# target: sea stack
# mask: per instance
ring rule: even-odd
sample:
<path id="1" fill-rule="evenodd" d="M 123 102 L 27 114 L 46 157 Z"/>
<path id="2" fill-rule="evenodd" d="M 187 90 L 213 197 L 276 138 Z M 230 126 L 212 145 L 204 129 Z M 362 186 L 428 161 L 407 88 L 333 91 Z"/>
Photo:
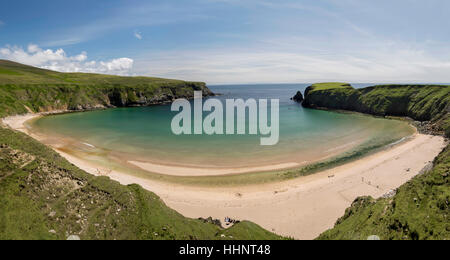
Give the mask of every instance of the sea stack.
<path id="1" fill-rule="evenodd" d="M 302 94 L 299 90 L 294 97 L 290 99 L 296 102 L 301 103 L 304 99 Z"/>

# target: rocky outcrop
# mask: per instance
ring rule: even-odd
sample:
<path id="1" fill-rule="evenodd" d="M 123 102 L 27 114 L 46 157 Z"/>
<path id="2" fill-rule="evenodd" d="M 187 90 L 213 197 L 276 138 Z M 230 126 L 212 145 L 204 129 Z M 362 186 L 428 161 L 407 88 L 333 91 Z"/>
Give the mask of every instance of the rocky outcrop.
<path id="1" fill-rule="evenodd" d="M 323 108 L 332 109 L 347 110 L 351 110 L 355 111 L 356 109 L 355 105 L 359 96 L 359 92 L 354 89 L 323 89 L 315 90 L 314 85 L 309 87 L 305 91 L 305 96 L 303 101 L 302 106 L 309 108 Z"/>
<path id="2" fill-rule="evenodd" d="M 299 91 L 298 91 L 295 96 L 290 99 L 294 101 L 296 101 L 294 102 L 301 103 L 304 99 L 302 93 Z"/>

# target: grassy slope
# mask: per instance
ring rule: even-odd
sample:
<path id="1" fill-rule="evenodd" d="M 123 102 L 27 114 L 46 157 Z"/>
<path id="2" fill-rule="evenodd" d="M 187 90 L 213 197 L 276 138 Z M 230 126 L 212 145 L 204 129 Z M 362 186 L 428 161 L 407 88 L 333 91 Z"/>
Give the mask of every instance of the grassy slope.
<path id="1" fill-rule="evenodd" d="M 6 60 L 0 60 L 0 76 L 2 84 L 110 84 L 137 85 L 157 83 L 173 83 L 182 82 L 184 81 L 149 77 L 125 77 L 101 74 L 81 73 L 62 73 L 54 71 L 42 69 Z"/>
<path id="2" fill-rule="evenodd" d="M 317 91 L 335 89 L 352 89 L 351 85 L 347 83 L 333 82 L 329 82 L 327 83 L 318 83 L 311 85 L 314 87 L 309 89 L 311 90 L 309 91 Z"/>
<path id="3" fill-rule="evenodd" d="M 215 225 L 196 220 L 186 218 L 165 206 L 163 202 L 154 194 L 144 190 L 138 185 L 124 186 L 106 177 L 95 177 L 79 169 L 65 160 L 54 151 L 24 134 L 0 127 L 0 239 L 64 239 L 70 234 L 79 234 L 82 239 L 242 239 L 278 239 L 279 237 L 266 231 L 253 223 L 242 222 L 227 230 L 222 229 Z M 55 230 L 56 234 L 49 233 L 49 230 Z"/>
<path id="4" fill-rule="evenodd" d="M 167 102 L 180 97 L 191 98 L 194 90 L 202 90 L 206 96 L 213 93 L 202 82 L 188 82 L 177 80 L 143 77 L 125 77 L 97 74 L 75 73 L 62 73 L 40 69 L 8 61 L 0 60 L 0 117 L 12 114 L 26 113 L 28 108 L 35 112 L 54 110 L 79 110 L 99 107 L 145 105 Z"/>
<path id="5" fill-rule="evenodd" d="M 398 189 L 396 195 L 391 198 L 383 198 L 376 200 L 369 197 L 358 198 L 346 212 L 344 216 L 338 220 L 334 228 L 322 234 L 318 239 L 365 239 L 371 235 L 377 235 L 383 239 L 450 239 L 450 212 L 449 208 L 450 194 L 449 178 L 450 166 L 450 145 L 435 160 L 433 170 L 416 177 Z M 435 126 L 437 131 L 444 131 L 446 136 L 450 138 L 450 119 L 449 115 L 450 99 L 450 86 L 409 86 L 401 85 L 377 86 L 358 90 L 333 84 L 326 87 L 322 86 L 318 87 L 314 85 L 310 87 L 304 103 L 305 107 L 320 107 L 332 109 L 344 109 L 379 115 L 409 116 L 417 120 L 430 120 Z"/>
<path id="6" fill-rule="evenodd" d="M 21 133 L 0 127 L 0 239 L 66 239 L 69 234 L 77 234 L 83 239 L 279 239 L 282 238 L 265 230 L 255 224 L 245 221 L 225 230 L 213 224 L 187 218 L 170 209 L 154 194 L 143 189 L 137 185 L 124 186 L 106 177 L 95 177 L 75 167 L 48 147 Z M 78 98 L 77 92 L 65 91 L 78 87 L 70 85 L 60 88 L 58 83 L 62 77 L 66 79 L 83 78 L 96 78 L 90 83 L 104 78 L 127 85 L 129 79 L 131 85 L 140 84 L 138 78 L 126 78 L 101 75 L 79 74 L 64 74 L 43 70 L 8 62 L 0 62 L 0 93 L 0 98 L 11 98 L 6 103 L 1 99 L 0 114 L 4 116 L 27 111 L 19 106 L 26 104 L 35 110 L 45 109 L 45 105 L 38 102 L 51 102 L 57 100 Z M 19 85 L 29 81 L 35 83 L 26 87 L 33 87 L 33 94 L 17 95 L 25 99 L 18 102 L 17 96 L 4 96 L 5 92 L 11 94 L 11 88 L 20 93 L 26 90 Z M 155 90 L 166 84 L 176 88 L 179 81 L 145 78 L 144 81 L 162 82 L 163 85 L 155 85 Z M 96 86 L 103 89 L 103 85 L 90 85 L 89 91 L 95 91 Z M 1 86 L 4 81 L 14 86 Z M 41 101 L 32 98 L 42 95 Z M 47 81 L 56 85 L 47 86 Z M 107 81 L 104 86 L 109 87 Z"/>

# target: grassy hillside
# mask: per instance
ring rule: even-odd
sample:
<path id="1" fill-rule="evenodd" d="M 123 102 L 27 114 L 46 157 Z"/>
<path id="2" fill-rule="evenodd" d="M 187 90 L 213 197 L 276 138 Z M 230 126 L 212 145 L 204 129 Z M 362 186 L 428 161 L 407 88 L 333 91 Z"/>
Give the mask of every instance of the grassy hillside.
<path id="1" fill-rule="evenodd" d="M 262 239 L 280 239 L 280 237 L 263 229 L 255 224 L 245 221 L 225 230 L 212 223 L 186 218 L 169 208 L 154 194 L 143 189 L 137 185 L 124 186 L 106 177 L 95 177 L 75 167 L 51 149 L 24 134 L 8 129 L 0 124 L 0 239 L 65 239 L 70 235 L 77 235 L 84 239 L 237 239 L 245 240 Z M 61 73 L 39 69 L 7 61 L 0 61 L 0 116 L 13 115 L 31 110 L 35 112 L 59 109 L 87 109 L 99 107 L 137 105 L 145 105 L 170 101 L 176 97 L 191 97 L 194 90 L 202 90 L 206 96 L 211 93 L 204 84 L 144 77 L 119 77 L 106 75 Z"/>
<path id="2" fill-rule="evenodd" d="M 143 189 L 137 185 L 124 186 L 106 177 L 95 177 L 75 167 L 51 149 L 23 134 L 0 127 L 0 239 L 64 239 L 73 234 L 79 235 L 82 239 L 279 239 L 279 237 L 250 222 L 241 222 L 229 229 L 225 230 L 215 225 L 198 220 L 189 219 L 168 208 L 156 195 Z"/>
<path id="3" fill-rule="evenodd" d="M 214 94 L 206 87 L 205 83 L 144 77 L 126 77 L 96 74 L 76 73 L 61 73 L 37 68 L 8 61 L 0 60 L 0 118 L 8 115 L 25 113 L 30 110 L 34 112 L 57 110 L 81 110 L 117 106 L 143 106 L 170 102 L 177 98 L 192 98 L 194 90 L 203 92 L 205 96 Z"/>
<path id="4" fill-rule="evenodd" d="M 441 132 L 450 137 L 450 86 L 436 85 L 382 85 L 359 89 L 355 89 L 348 84 L 344 83 L 326 83 L 322 84 L 316 84 L 308 87 L 305 93 L 305 99 L 302 106 L 313 108 L 321 108 L 345 110 L 356 111 L 381 116 L 404 116 L 420 121 L 430 121 L 433 123 L 430 127 L 437 132 Z"/>
<path id="5" fill-rule="evenodd" d="M 127 77 L 101 74 L 81 73 L 62 73 L 54 71 L 42 69 L 6 60 L 0 60 L 0 82 L 3 84 L 80 84 L 87 85 L 98 84 L 121 85 L 131 85 L 158 84 L 179 83 L 184 81 L 178 80 L 174 80 L 150 77 Z"/>
<path id="6" fill-rule="evenodd" d="M 309 87 L 305 93 L 306 96 L 310 91 L 312 92 L 315 91 L 319 91 L 335 89 L 353 89 L 350 84 L 346 83 L 334 82 L 330 82 L 328 83 L 319 83 L 313 84 L 310 88 Z"/>
<path id="7" fill-rule="evenodd" d="M 369 236 L 376 235 L 383 239 L 450 239 L 450 186 L 449 182 L 450 164 L 450 145 L 435 160 L 433 170 L 417 176 L 399 188 L 394 196 L 388 196 L 376 200 L 369 197 L 358 198 L 346 212 L 344 216 L 337 221 L 334 228 L 322 234 L 318 239 L 365 239 Z M 307 89 L 303 105 L 306 107 L 348 110 L 383 116 L 407 116 L 419 121 L 428 121 L 426 129 L 429 133 L 450 135 L 450 86 L 402 85 L 389 85 L 377 86 L 360 89 L 355 89 L 344 83 L 340 84 L 329 84 L 313 85 Z"/>

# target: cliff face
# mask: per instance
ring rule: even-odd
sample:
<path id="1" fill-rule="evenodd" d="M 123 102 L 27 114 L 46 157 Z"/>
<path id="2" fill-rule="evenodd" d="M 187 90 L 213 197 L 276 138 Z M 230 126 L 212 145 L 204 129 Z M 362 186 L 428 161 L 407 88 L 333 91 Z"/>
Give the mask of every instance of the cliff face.
<path id="1" fill-rule="evenodd" d="M 167 103 L 179 98 L 193 98 L 194 91 L 202 91 L 204 96 L 214 95 L 207 87 L 205 83 L 146 77 L 126 77 L 98 74 L 76 73 L 63 73 L 41 69 L 9 61 L 0 60 L 0 117 L 31 112 L 39 112 L 57 110 L 81 110 L 112 107 L 139 106 Z"/>
<path id="2" fill-rule="evenodd" d="M 215 95 L 206 86 L 204 83 L 197 83 L 184 82 L 168 86 L 162 86 L 158 89 L 142 87 L 118 87 L 101 90 L 103 95 L 106 98 L 98 101 L 103 102 L 103 106 L 116 106 L 120 107 L 129 106 L 146 106 L 156 104 L 166 103 L 174 101 L 176 99 L 181 98 L 192 99 L 194 95 L 194 91 L 202 91 L 204 96 L 208 96 Z"/>
<path id="3" fill-rule="evenodd" d="M 159 86 L 124 86 L 120 85 L 116 86 L 88 85 L 83 86 L 73 85 L 0 85 L 0 116 L 4 116 L 29 112 L 28 109 L 34 112 L 39 112 L 57 110 L 81 110 L 112 107 L 143 106 L 166 103 L 171 102 L 178 98 L 193 98 L 194 91 L 202 91 L 204 96 L 213 95 L 204 83 L 197 83 L 182 82 Z"/>
<path id="4" fill-rule="evenodd" d="M 384 85 L 376 86 L 360 89 L 355 89 L 347 84 L 330 83 L 311 85 L 305 92 L 305 99 L 303 102 L 303 107 L 314 108 L 320 108 L 344 110 L 354 111 L 381 116 L 406 116 L 418 121 L 432 121 L 434 125 L 435 130 L 443 132 L 450 137 L 450 86 L 432 85 Z"/>

